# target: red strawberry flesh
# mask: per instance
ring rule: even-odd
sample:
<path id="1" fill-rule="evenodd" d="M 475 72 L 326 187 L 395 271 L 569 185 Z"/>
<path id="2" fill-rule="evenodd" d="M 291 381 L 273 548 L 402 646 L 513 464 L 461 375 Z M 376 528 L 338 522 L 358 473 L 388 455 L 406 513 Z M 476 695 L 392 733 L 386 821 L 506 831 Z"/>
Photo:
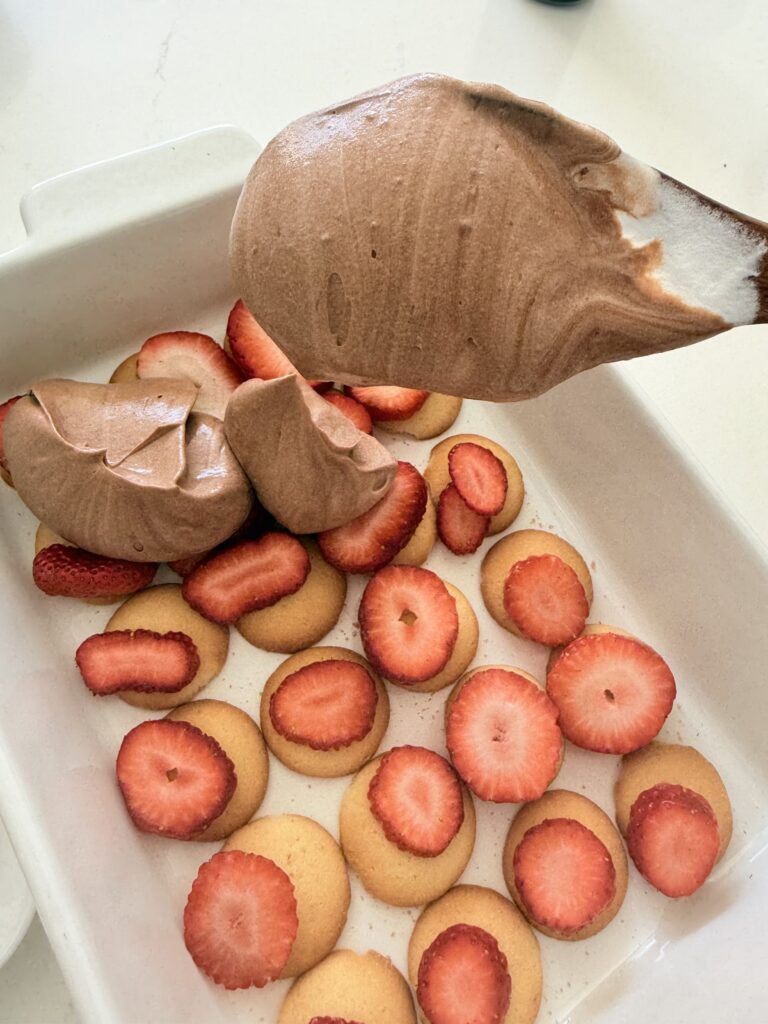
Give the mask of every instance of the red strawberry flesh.
<path id="1" fill-rule="evenodd" d="M 222 417 L 229 397 L 243 380 L 243 376 L 238 367 L 221 347 L 209 336 L 194 332 L 176 331 L 155 335 L 146 340 L 138 354 L 137 373 L 140 379 L 157 377 L 189 379 L 198 387 L 199 393 L 195 405 L 196 410 Z"/>
<path id="2" fill-rule="evenodd" d="M 308 664 L 286 677 L 271 696 L 269 707 L 270 719 L 276 731 L 290 741 L 305 745 L 315 750 L 334 750 L 343 748 L 364 738 L 373 726 L 379 696 L 374 681 L 362 665 L 344 659 L 331 659 Z"/>
<path id="3" fill-rule="evenodd" d="M 341 571 L 352 573 L 369 573 L 385 567 L 408 542 L 424 516 L 428 499 L 427 486 L 421 474 L 409 463 L 400 460 L 393 483 L 384 497 L 367 512 L 342 526 L 319 534 L 318 542 L 325 560 Z"/>
<path id="4" fill-rule="evenodd" d="M 210 736 L 186 722 L 162 719 L 146 721 L 135 727 L 124 737 L 117 757 L 116 768 L 117 780 L 131 818 L 140 830 L 172 838 L 189 839 L 200 833 L 223 812 L 235 790 L 236 778 L 233 764 L 217 742 Z"/>
<path id="5" fill-rule="evenodd" d="M 181 632 L 167 632 L 163 634 L 143 629 L 114 631 L 93 635 L 81 643 L 76 652 L 75 659 L 85 684 L 95 695 L 106 695 L 125 690 L 137 692 L 178 692 L 192 680 L 199 669 L 200 661 L 196 645 L 189 636 Z"/>
<path id="6" fill-rule="evenodd" d="M 506 500 L 508 484 L 507 474 L 503 464 L 490 450 L 472 442 L 462 442 L 452 448 L 448 455 L 448 465 L 450 477 L 460 496 L 467 506 L 479 516 L 494 516 L 500 512 Z"/>
<path id="7" fill-rule="evenodd" d="M 389 566 L 379 571 L 367 584 L 358 610 L 362 642 L 367 657 L 378 671 L 388 679 L 404 683 L 416 683 L 430 679 L 444 668 L 452 654 L 458 633 L 458 615 L 455 601 L 440 578 L 430 570 L 412 566 Z"/>
<path id="8" fill-rule="evenodd" d="M 437 508 L 437 527 L 440 538 L 452 553 L 459 555 L 469 554 L 476 551 L 488 533 L 491 518 L 476 513 L 466 505 L 455 486 L 451 484 L 446 487 L 440 495 Z"/>
<path id="9" fill-rule="evenodd" d="M 361 387 L 345 386 L 345 392 L 366 407 L 374 421 L 386 421 L 407 419 L 419 410 L 429 396 L 429 391 L 391 386 L 373 386 Z"/>
<path id="10" fill-rule="evenodd" d="M 709 875 L 719 855 L 720 835 L 717 819 L 709 802 L 701 795 L 683 786 L 661 783 L 641 793 L 632 805 L 627 832 L 628 851 L 640 873 L 658 890 L 668 897 L 677 898 L 690 895 L 700 887 Z"/>
<path id="11" fill-rule="evenodd" d="M 463 685 L 448 710 L 446 725 L 446 743 L 454 765 L 462 778 L 479 798 L 494 802 L 518 802 L 539 799 L 557 773 L 562 751 L 562 736 L 557 723 L 557 709 L 540 687 L 510 669 L 489 668 L 476 672 Z"/>
<path id="12" fill-rule="evenodd" d="M 110 558 L 93 554 L 82 549 L 60 544 L 55 544 L 40 550 L 34 558 L 32 572 L 35 585 L 49 596 L 61 596 L 79 598 L 115 598 L 137 592 L 150 584 L 157 570 L 157 563 L 137 562 Z"/>
<path id="13" fill-rule="evenodd" d="M 649 647 L 633 638 L 614 634 L 595 634 L 582 637 L 569 644 L 551 668 L 547 678 L 547 692 L 558 708 L 560 726 L 566 738 L 578 746 L 594 751 L 615 754 L 629 753 L 647 744 L 658 734 L 671 710 L 676 694 L 674 677 L 663 659 Z"/>
<path id="14" fill-rule="evenodd" d="M 325 1016 L 314 1016 L 309 1022 L 309 1024 L 358 1024 L 358 1022 L 349 1020 L 344 1018 Z"/>
<path id="15" fill-rule="evenodd" d="M 246 377 L 267 380 L 274 379 L 291 373 L 300 375 L 297 369 L 279 347 L 258 323 L 242 301 L 238 300 L 229 315 L 226 332 L 233 360 Z M 330 386 L 330 382 L 310 380 L 307 382 L 319 392 Z"/>
<path id="16" fill-rule="evenodd" d="M 510 618 L 525 635 L 535 641 L 552 647 L 570 642 L 583 631 L 589 607 L 584 589 L 574 570 L 561 559 L 553 555 L 536 555 L 515 563 L 508 573 L 504 588 L 504 607 Z"/>
<path id="17" fill-rule="evenodd" d="M 419 965 L 416 991 L 418 1002 L 429 1024 L 502 1024 L 509 1008 L 511 995 L 511 980 L 506 957 L 493 936 L 480 927 L 458 923 L 441 932 L 423 954 Z"/>
<path id="18" fill-rule="evenodd" d="M 528 830 L 515 850 L 514 861 L 515 886 L 530 918 L 542 926 L 564 935 L 573 935 L 585 927 L 604 911 L 615 895 L 615 867 L 608 851 L 600 839 L 580 822 L 569 818 L 547 819 Z"/>
<path id="19" fill-rule="evenodd" d="M 463 799 L 460 782 L 454 770 L 446 760 L 435 752 L 422 747 L 402 746 L 393 749 L 384 755 L 369 785 L 368 797 L 372 812 L 381 824 L 388 839 L 402 850 L 424 857 L 438 856 L 447 848 L 461 827 L 464 818 Z"/>
<path id="20" fill-rule="evenodd" d="M 373 425 L 371 417 L 367 409 L 359 402 L 347 395 L 335 390 L 325 392 L 323 398 L 345 415 L 357 428 L 365 433 L 371 434 L 373 430 Z"/>
<path id="21" fill-rule="evenodd" d="M 215 982 L 229 989 L 260 988 L 280 976 L 289 958 L 298 930 L 297 904 L 293 885 L 287 874 L 271 860 L 256 854 L 235 850 L 218 852 L 201 867 L 191 888 L 184 912 L 184 941 L 196 965 Z"/>
<path id="22" fill-rule="evenodd" d="M 186 601 L 207 619 L 223 624 L 232 623 L 249 612 L 273 605 L 282 598 L 296 592 L 305 582 L 310 570 L 310 561 L 306 549 L 296 538 L 284 533 L 270 532 L 258 539 L 238 542 L 214 554 L 199 564 L 183 580 L 182 593 Z"/>
<path id="23" fill-rule="evenodd" d="M 0 406 L 0 467 L 7 473 L 9 469 L 5 454 L 3 434 L 4 432 L 4 425 L 5 419 L 13 405 L 23 396 L 14 396 Z"/>

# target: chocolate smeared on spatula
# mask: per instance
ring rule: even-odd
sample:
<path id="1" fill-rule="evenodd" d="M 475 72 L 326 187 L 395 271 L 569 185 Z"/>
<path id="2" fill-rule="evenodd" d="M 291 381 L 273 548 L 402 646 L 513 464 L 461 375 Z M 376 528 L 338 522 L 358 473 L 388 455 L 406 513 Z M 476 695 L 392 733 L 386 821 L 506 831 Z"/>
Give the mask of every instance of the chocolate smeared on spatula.
<path id="1" fill-rule="evenodd" d="M 544 104 L 522 99 L 497 86 L 472 84 L 437 75 L 420 75 L 400 80 L 293 122 L 266 147 L 244 186 L 232 229 L 231 256 L 236 281 L 252 313 L 305 375 L 357 384 L 394 384 L 492 400 L 515 400 L 533 396 L 594 365 L 687 345 L 739 324 L 768 321 L 768 226 L 734 212 L 624 154 L 616 143 L 595 129 L 567 119 Z"/>

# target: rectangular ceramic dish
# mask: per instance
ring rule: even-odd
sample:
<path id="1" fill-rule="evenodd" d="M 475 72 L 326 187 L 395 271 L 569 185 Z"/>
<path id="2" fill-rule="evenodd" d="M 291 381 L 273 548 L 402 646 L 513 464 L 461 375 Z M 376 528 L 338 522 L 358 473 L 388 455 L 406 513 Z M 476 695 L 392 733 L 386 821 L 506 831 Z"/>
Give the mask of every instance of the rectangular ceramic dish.
<path id="1" fill-rule="evenodd" d="M 676 672 L 679 698 L 661 737 L 693 743 L 716 763 L 731 793 L 736 825 L 729 853 L 702 891 L 686 903 L 674 904 L 648 889 L 633 871 L 628 897 L 616 922 L 591 941 L 569 944 L 541 938 L 546 990 L 540 1021 L 675 1021 L 732 1019 L 735 991 L 757 1010 L 764 983 L 758 949 L 768 904 L 768 858 L 758 856 L 768 834 L 768 689 L 765 685 L 765 627 L 768 604 L 768 559 L 695 465 L 614 368 L 583 375 L 538 400 L 511 406 L 466 402 L 455 429 L 488 434 L 515 453 L 525 478 L 528 497 L 516 525 L 552 529 L 572 541 L 592 565 L 596 597 L 590 618 L 623 626 L 658 648 Z M 50 938 L 84 1019 L 101 1024 L 216 1024 L 221 1021 L 273 1022 L 286 985 L 229 995 L 201 977 L 184 949 L 180 925 L 185 896 L 199 864 L 216 849 L 141 836 L 129 823 L 114 783 L 114 758 L 122 736 L 142 715 L 116 699 L 95 700 L 83 690 L 72 656 L 79 641 L 102 626 L 112 610 L 46 598 L 32 586 L 30 569 L 36 523 L 11 490 L 4 488 L 0 500 L 3 671 L 0 675 L 0 803 Z M 148 335 L 167 329 L 203 329 L 221 340 L 233 298 L 225 260 L 228 229 L 241 182 L 259 149 L 251 138 L 233 129 L 216 129 L 56 179 L 30 192 L 21 207 L 30 238 L 0 260 L 0 378 L 4 398 L 42 375 L 101 380 Z M 467 593 L 481 620 L 478 662 L 518 665 L 543 678 L 544 650 L 506 634 L 484 613 L 477 576 L 482 553 L 460 560 L 438 546 L 428 564 Z M 353 878 L 353 904 L 340 946 L 383 951 L 403 970 L 408 937 L 417 912 L 387 908 L 368 897 Z M 322 782 L 293 775 L 274 760 L 263 813 L 306 812 L 337 834 L 337 809 L 347 779 Z M 234 701 L 257 718 L 262 682 L 282 658 L 252 649 L 234 631 L 229 661 L 203 695 Z M 414 740 L 442 750 L 442 697 L 396 692 L 392 694 L 392 721 L 383 747 Z M 499 854 L 513 808 L 478 803 L 478 845 L 463 880 L 503 888 Z M 557 785 L 584 791 L 612 814 L 611 791 L 617 760 L 569 748 Z M 351 578 L 345 613 L 326 641 L 360 648 L 354 622 L 363 581 Z M 424 469 L 431 443 L 387 440 L 397 455 Z"/>

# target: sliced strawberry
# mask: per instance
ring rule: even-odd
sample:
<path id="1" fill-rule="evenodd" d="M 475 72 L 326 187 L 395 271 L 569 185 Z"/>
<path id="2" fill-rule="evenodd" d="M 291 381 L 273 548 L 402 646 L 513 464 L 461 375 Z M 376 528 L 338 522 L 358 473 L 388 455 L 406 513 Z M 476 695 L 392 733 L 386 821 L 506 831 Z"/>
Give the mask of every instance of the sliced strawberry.
<path id="1" fill-rule="evenodd" d="M 200 666 L 198 650 L 193 640 L 183 632 L 168 632 L 161 634 L 148 629 L 112 631 L 93 635 L 81 643 L 76 652 L 75 659 L 85 684 L 95 695 L 108 695 L 124 690 L 139 692 L 178 692 L 194 678 Z"/>
<path id="2" fill-rule="evenodd" d="M 213 552 L 208 551 L 197 555 L 190 556 L 186 558 L 175 560 L 168 563 L 169 568 L 181 576 L 185 577 L 190 574 L 193 569 Z"/>
<path id="3" fill-rule="evenodd" d="M 22 396 L 14 396 L 0 406 L 0 469 L 8 473 L 9 469 L 5 454 L 3 435 L 5 418 L 12 407 Z"/>
<path id="4" fill-rule="evenodd" d="M 345 386 L 344 391 L 351 397 L 366 407 L 374 421 L 404 420 L 410 417 L 422 407 L 429 396 L 429 391 L 392 386 L 369 386 L 365 387 Z"/>
<path id="5" fill-rule="evenodd" d="M 408 542 L 424 516 L 428 499 L 426 483 L 420 473 L 409 463 L 400 460 L 393 483 L 384 497 L 372 509 L 342 526 L 318 534 L 318 542 L 325 560 L 341 571 L 352 573 L 369 573 L 386 566 Z"/>
<path id="6" fill-rule="evenodd" d="M 259 855 L 236 850 L 218 852 L 200 868 L 190 891 L 184 913 L 184 941 L 196 965 L 216 983 L 233 990 L 255 986 L 260 988 L 279 977 L 289 958 L 298 930 L 297 904 L 293 884 L 287 874 L 271 860 Z"/>
<path id="7" fill-rule="evenodd" d="M 212 621 L 225 624 L 234 622 L 248 612 L 266 607 L 295 592 L 302 586 L 310 570 L 310 561 L 306 549 L 296 538 L 286 533 L 270 532 L 255 540 L 241 541 L 213 554 L 198 565 L 183 581 L 182 594 L 186 601 L 201 614 Z"/>
<path id="8" fill-rule="evenodd" d="M 439 536 L 448 549 L 456 555 L 465 555 L 476 551 L 488 533 L 490 517 L 478 514 L 468 507 L 461 497 L 456 487 L 452 484 L 446 487 L 440 495 L 437 508 L 437 528 Z"/>
<path id="9" fill-rule="evenodd" d="M 415 683 L 430 679 L 444 668 L 452 654 L 458 633 L 458 615 L 455 601 L 440 578 L 430 570 L 413 566 L 389 566 L 376 573 L 366 586 L 359 608 L 359 621 L 363 646 L 367 657 L 378 671 L 387 678 L 404 683 Z"/>
<path id="10" fill-rule="evenodd" d="M 547 677 L 547 692 L 559 711 L 559 722 L 563 733 L 572 743 L 589 750 L 614 754 L 629 753 L 649 743 L 659 732 L 671 710 L 676 694 L 674 677 L 664 660 L 648 646 L 630 637 L 616 634 L 594 634 L 581 637 L 568 645 L 552 667 Z"/>
<path id="11" fill-rule="evenodd" d="M 665 895 L 674 898 L 690 895 L 703 884 L 715 864 L 720 849 L 720 837 L 717 819 L 709 802 L 701 795 L 682 786 L 661 783 L 641 793 L 632 805 L 627 833 L 628 850 L 637 868 L 647 881 Z"/>
<path id="12" fill-rule="evenodd" d="M 236 788 L 235 767 L 215 739 L 185 721 L 161 719 L 146 721 L 135 727 L 124 737 L 117 757 L 116 768 L 117 780 L 131 818 L 140 830 L 172 838 L 189 839 L 203 831 L 225 808 Z"/>
<path id="13" fill-rule="evenodd" d="M 219 417 L 223 416 L 229 397 L 243 380 L 243 376 L 237 366 L 222 348 L 209 336 L 194 332 L 176 331 L 155 335 L 146 340 L 139 351 L 137 362 L 137 374 L 140 379 L 159 377 L 189 379 L 198 387 L 199 391 L 195 406 L 197 410 Z"/>
<path id="14" fill-rule="evenodd" d="M 419 965 L 416 994 L 418 1002 L 429 1024 L 502 1024 L 509 1008 L 511 995 L 511 980 L 506 957 L 493 936 L 483 929 L 475 926 L 458 923 L 441 932 L 423 954 Z"/>
<path id="15" fill-rule="evenodd" d="M 299 374 L 298 370 L 258 323 L 242 301 L 238 300 L 229 315 L 226 332 L 233 360 L 247 377 L 268 380 L 292 373 Z M 331 382 L 310 380 L 306 382 L 318 391 L 325 391 L 331 386 Z"/>
<path id="16" fill-rule="evenodd" d="M 358 1022 L 349 1020 L 344 1018 L 325 1016 L 314 1016 L 309 1022 L 309 1024 L 358 1024 Z"/>
<path id="17" fill-rule="evenodd" d="M 269 708 L 270 719 L 276 731 L 285 738 L 317 750 L 331 750 L 343 748 L 364 738 L 373 726 L 379 696 L 374 681 L 362 665 L 343 659 L 330 659 L 309 664 L 286 677 L 271 696 Z"/>
<path id="18" fill-rule="evenodd" d="M 109 558 L 93 554 L 82 549 L 59 544 L 54 544 L 39 551 L 33 561 L 32 572 L 35 585 L 48 595 L 81 598 L 115 598 L 133 593 L 147 586 L 153 579 L 157 570 L 157 563 L 138 562 Z"/>
<path id="19" fill-rule="evenodd" d="M 367 409 L 359 402 L 347 395 L 335 390 L 330 390 L 323 395 L 324 399 L 340 411 L 360 430 L 365 433 L 372 434 L 373 430 L 373 425 L 371 417 Z"/>
<path id="20" fill-rule="evenodd" d="M 494 516 L 500 512 L 506 500 L 508 484 L 507 474 L 503 464 L 489 449 L 472 442 L 462 442 L 451 449 L 448 455 L 448 465 L 450 477 L 460 496 L 468 507 L 480 516 Z"/>
<path id="21" fill-rule="evenodd" d="M 464 682 L 456 698 L 448 708 L 446 723 L 446 745 L 458 773 L 479 798 L 495 802 L 518 802 L 535 800 L 543 794 L 557 773 L 562 753 L 562 736 L 557 724 L 557 709 L 542 689 L 530 680 L 509 669 L 489 668 L 477 672 Z"/>
<path id="22" fill-rule="evenodd" d="M 522 632 L 534 641 L 551 646 L 567 643 L 579 635 L 584 627 L 589 608 L 584 589 L 574 570 L 556 555 L 536 555 L 515 563 L 508 573 L 504 588 L 504 606 L 508 615 Z"/>
<path id="23" fill-rule="evenodd" d="M 515 851 L 514 860 L 515 885 L 528 915 L 536 923 L 564 935 L 574 934 L 586 926 L 608 906 L 615 894 L 615 868 L 607 848 L 592 831 L 576 820 L 568 818 L 554 818 L 545 820 L 527 831 Z"/>
<path id="24" fill-rule="evenodd" d="M 381 824 L 387 838 L 399 848 L 418 856 L 433 857 L 442 853 L 457 834 L 464 820 L 463 799 L 460 782 L 453 768 L 443 757 L 426 748 L 407 745 L 392 749 L 383 756 L 368 788 L 368 797 L 372 812 Z"/>

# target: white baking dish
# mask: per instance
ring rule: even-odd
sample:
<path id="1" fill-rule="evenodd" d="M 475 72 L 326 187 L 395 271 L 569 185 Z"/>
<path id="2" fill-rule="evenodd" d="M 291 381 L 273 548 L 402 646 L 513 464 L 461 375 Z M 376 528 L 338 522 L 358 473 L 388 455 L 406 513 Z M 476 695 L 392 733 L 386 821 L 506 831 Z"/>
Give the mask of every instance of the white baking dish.
<path id="1" fill-rule="evenodd" d="M 604 1021 L 726 1021 L 750 1006 L 755 1020 L 765 986 L 759 938 L 768 908 L 768 858 L 757 856 L 768 834 L 768 700 L 764 661 L 768 559 L 697 467 L 613 368 L 583 375 L 536 401 L 509 407 L 467 402 L 456 427 L 495 436 L 518 456 L 529 493 L 517 524 L 548 527 L 571 539 L 593 565 L 596 595 L 591 618 L 625 626 L 662 651 L 677 675 L 679 698 L 662 737 L 692 742 L 717 763 L 732 796 L 737 827 L 727 857 L 701 892 L 676 905 L 649 890 L 634 871 L 622 914 L 606 931 L 588 942 L 568 944 L 542 938 L 546 996 L 539 1020 Z M 286 986 L 228 994 L 205 981 L 182 946 L 181 915 L 189 882 L 215 846 L 175 843 L 138 834 L 127 819 L 114 783 L 113 763 L 121 737 L 144 714 L 114 699 L 92 699 L 80 682 L 72 656 L 79 641 L 102 627 L 111 610 L 43 597 L 32 585 L 30 568 L 35 521 L 8 489 L 0 497 L 3 672 L 0 676 L 0 804 L 50 938 L 84 1019 L 102 1024 L 214 1024 L 219 1021 L 273 1021 Z M 36 377 L 61 375 L 100 380 L 150 333 L 173 328 L 202 329 L 221 339 L 232 298 L 226 260 L 227 230 L 241 182 L 259 147 L 235 129 L 216 129 L 53 180 L 32 191 L 22 205 L 29 241 L 0 259 L 0 377 L 3 395 L 16 393 Z M 465 591 L 482 619 L 478 661 L 517 664 L 543 678 L 544 650 L 501 631 L 483 611 L 477 580 L 481 555 L 460 560 L 437 548 L 428 564 Z M 404 969 L 407 939 L 417 912 L 388 909 L 367 896 L 353 879 L 353 905 L 340 945 L 381 950 Z M 274 760 L 264 813 L 305 811 L 336 833 L 338 801 L 347 782 L 308 780 L 289 772 Z M 281 658 L 251 649 L 235 632 L 226 669 L 202 695 L 232 700 L 257 716 L 262 682 Z M 415 695 L 392 692 L 392 722 L 383 746 L 410 740 L 442 748 L 442 696 Z M 512 807 L 478 804 L 478 845 L 464 879 L 503 889 L 499 855 Z M 609 812 L 616 759 L 569 749 L 557 785 L 584 790 Z M 354 622 L 362 581 L 352 579 L 344 617 L 327 639 L 360 649 Z M 398 439 L 392 450 L 424 468 L 430 444 Z"/>

